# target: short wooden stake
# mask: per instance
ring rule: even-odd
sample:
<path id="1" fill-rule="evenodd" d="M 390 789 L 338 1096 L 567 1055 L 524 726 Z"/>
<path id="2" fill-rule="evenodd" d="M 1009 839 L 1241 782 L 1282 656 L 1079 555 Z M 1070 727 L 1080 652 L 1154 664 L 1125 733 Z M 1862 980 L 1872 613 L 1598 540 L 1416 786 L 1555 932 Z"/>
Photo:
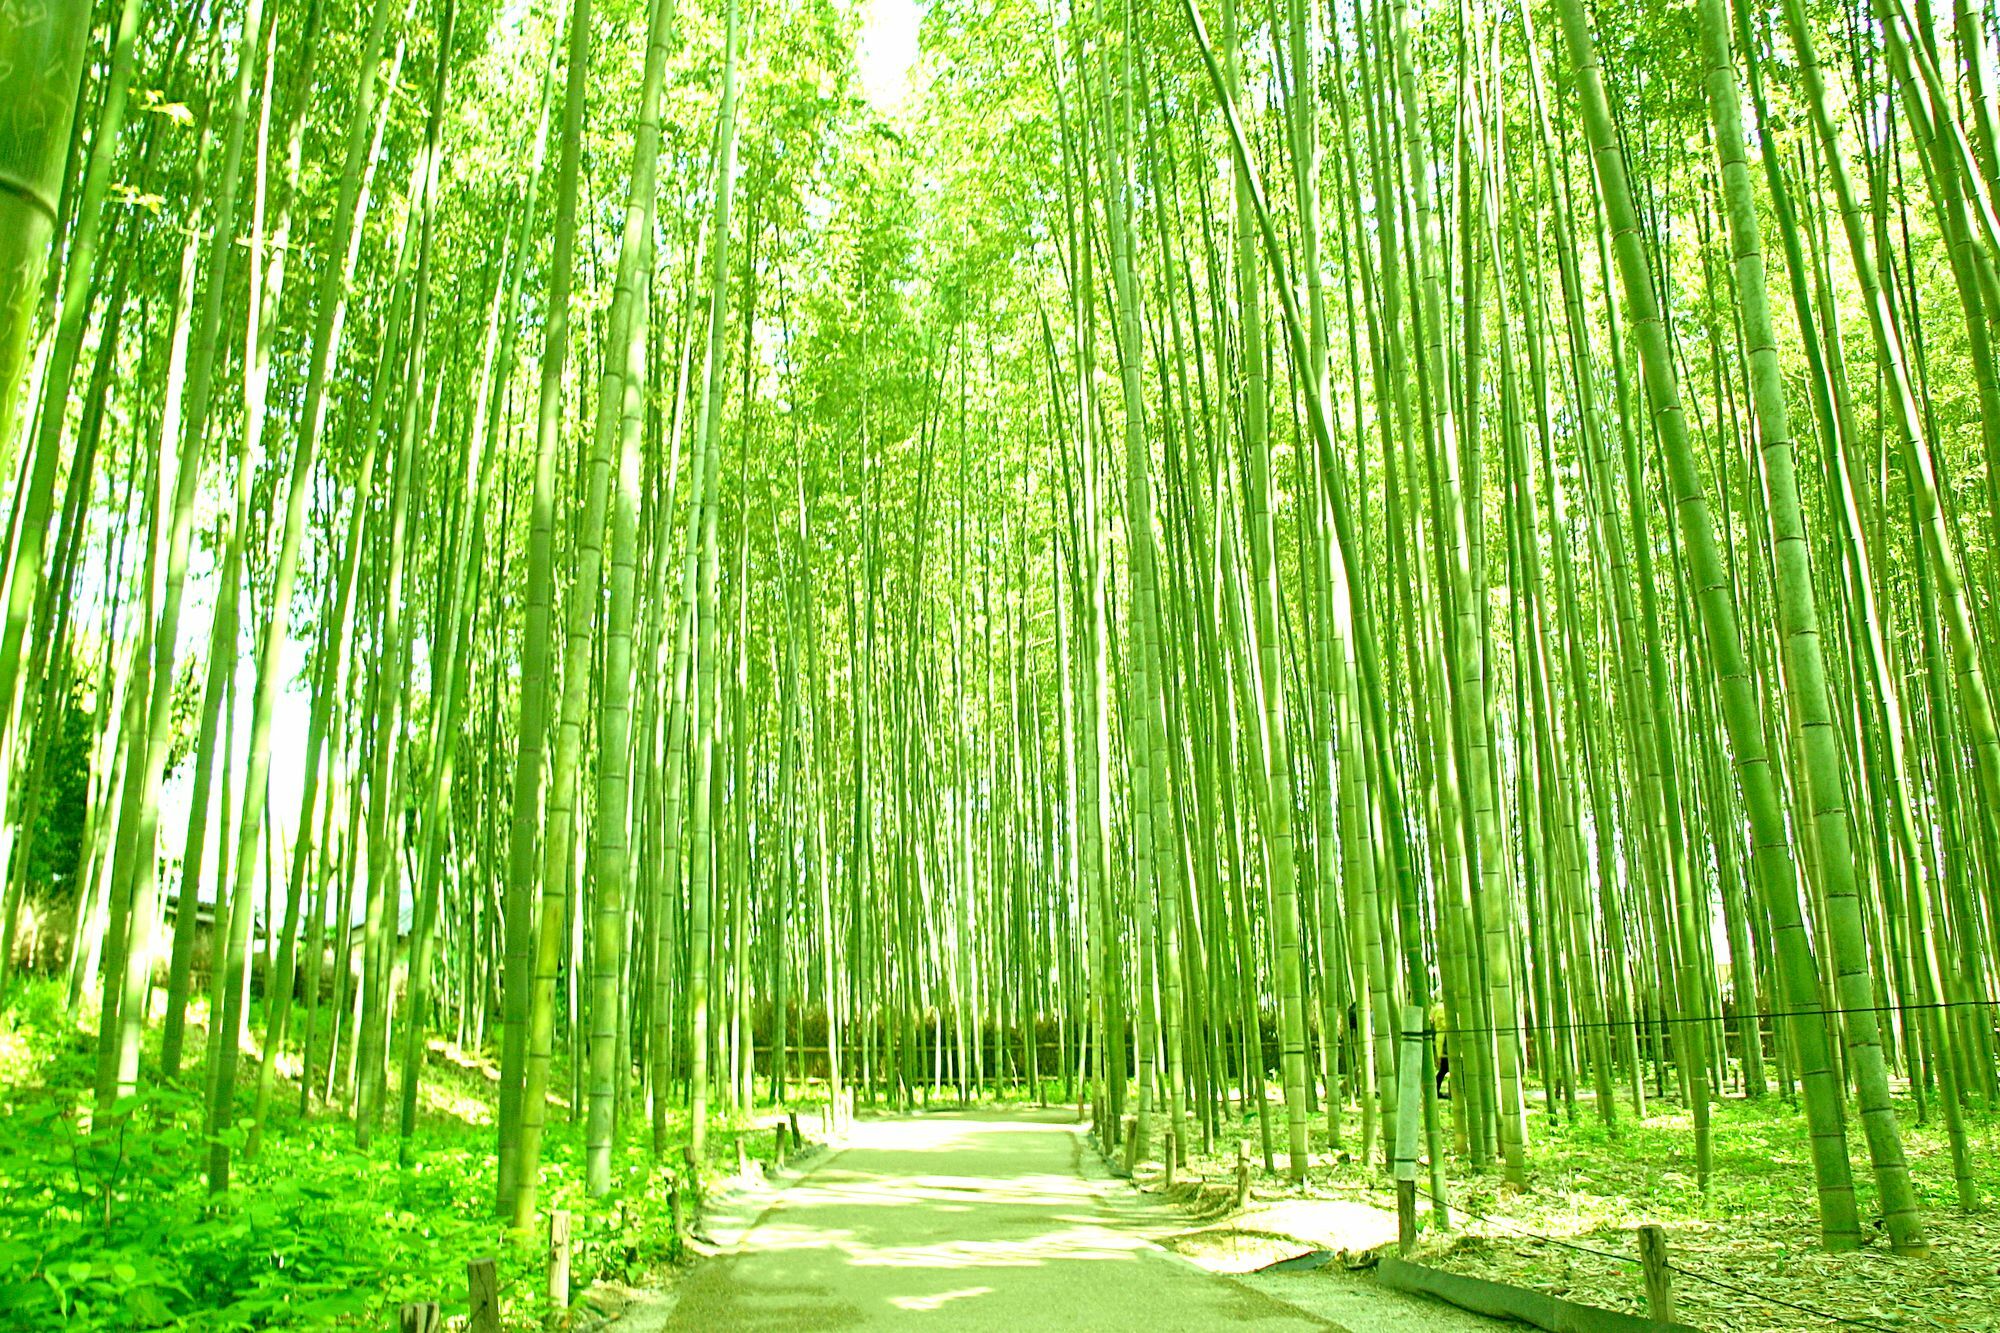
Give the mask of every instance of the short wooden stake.
<path id="1" fill-rule="evenodd" d="M 1136 1117 L 1127 1118 L 1123 1126 L 1123 1164 L 1124 1174 L 1129 1178 L 1133 1176 L 1136 1169 L 1139 1144 L 1136 1129 Z"/>
<path id="2" fill-rule="evenodd" d="M 1248 1145 L 1247 1141 L 1239 1140 L 1235 1176 L 1235 1189 L 1234 1208 L 1240 1210 L 1246 1205 L 1250 1189 L 1251 1171 Z"/>
<path id="3" fill-rule="evenodd" d="M 467 1325 L 468 1333 L 502 1333 L 497 1282 L 496 1261 L 491 1258 L 478 1258 L 468 1262 L 467 1268 L 470 1312 Z"/>
<path id="4" fill-rule="evenodd" d="M 682 1177 L 675 1175 L 669 1183 L 669 1198 L 670 1220 L 674 1248 L 678 1250 L 681 1239 L 686 1234 L 685 1215 L 685 1204 Z"/>
<path id="5" fill-rule="evenodd" d="M 785 1166 L 787 1155 L 788 1128 L 782 1121 L 774 1125 L 774 1166 L 781 1169 Z"/>
<path id="6" fill-rule="evenodd" d="M 1637 1228 L 1638 1246 L 1643 1269 L 1649 1317 L 1657 1321 L 1673 1323 L 1675 1305 L 1665 1232 L 1660 1226 L 1648 1224 Z"/>
<path id="7" fill-rule="evenodd" d="M 571 1256 L 571 1214 L 566 1210 L 557 1209 L 550 1214 L 547 1292 L 551 1306 L 558 1310 L 567 1308 L 570 1301 Z"/>
<path id="8" fill-rule="evenodd" d="M 798 1112 L 794 1110 L 788 1113 L 789 1122 L 793 1151 L 801 1150 L 805 1146 L 800 1127 Z"/>
<path id="9" fill-rule="evenodd" d="M 1177 1134 L 1173 1128 L 1169 1128 L 1164 1137 L 1163 1149 L 1164 1159 L 1164 1181 L 1167 1188 L 1171 1189 L 1175 1185 L 1177 1158 Z"/>
<path id="10" fill-rule="evenodd" d="M 400 1307 L 399 1326 L 400 1333 L 441 1333 L 442 1325 L 441 1306 L 435 1302 L 406 1302 Z"/>

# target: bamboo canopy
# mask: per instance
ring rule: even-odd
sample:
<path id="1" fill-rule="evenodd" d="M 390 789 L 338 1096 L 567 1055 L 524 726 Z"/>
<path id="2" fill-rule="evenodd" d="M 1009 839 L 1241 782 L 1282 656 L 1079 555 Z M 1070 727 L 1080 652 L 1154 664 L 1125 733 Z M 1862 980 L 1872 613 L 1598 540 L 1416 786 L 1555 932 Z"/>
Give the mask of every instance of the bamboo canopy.
<path id="1" fill-rule="evenodd" d="M 546 1214 L 554 1118 L 579 1120 L 586 1195 L 624 1189 L 621 1144 L 698 1172 L 714 1125 L 770 1102 L 899 1107 L 1013 1094 L 1077 1105 L 1113 1160 L 1181 1163 L 1249 1140 L 1266 1173 L 1298 1184 L 1342 1153 L 1380 1177 L 1405 1163 L 1445 1223 L 1455 1174 L 1532 1184 L 1545 1127 L 1592 1119 L 1617 1140 L 1669 1104 L 1698 1189 L 1711 1187 L 1719 1109 L 1780 1096 L 1798 1107 L 1825 1248 L 1925 1252 L 1936 1214 L 1979 1207 L 1977 1118 L 2000 1101 L 2000 132 L 1992 7 L 1913 0 L 1702 0 L 1657 9 L 1557 0 L 931 0 L 901 101 L 874 96 L 853 49 L 865 9 L 835 0 L 36 0 L 0 8 L 0 453 L 10 483 L 0 685 L 0 976 L 49 972 L 95 1020 L 95 1115 L 163 1086 L 197 1090 L 206 1187 L 218 1197 L 296 1110 L 420 1169 L 432 1040 L 492 1059 L 491 1206 L 516 1229 Z M 1923 1197 L 1904 1147 L 1912 1120 L 1943 1123 L 1956 1197 Z"/>

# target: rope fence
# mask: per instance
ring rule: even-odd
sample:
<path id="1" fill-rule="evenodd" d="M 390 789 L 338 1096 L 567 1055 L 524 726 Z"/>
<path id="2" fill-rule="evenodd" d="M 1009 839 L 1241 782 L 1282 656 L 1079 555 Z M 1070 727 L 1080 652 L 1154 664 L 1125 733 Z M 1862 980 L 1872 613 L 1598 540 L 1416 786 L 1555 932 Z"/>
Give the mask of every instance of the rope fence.
<path id="1" fill-rule="evenodd" d="M 1959 1000 L 1864 1006 L 1818 1006 L 1793 1009 L 1682 1016 L 1662 1011 L 1616 1019 L 1494 1025 L 1425 1026 L 1422 1036 L 1508 1035 L 1556 1031 L 1620 1029 L 1636 1025 L 1734 1023 L 1747 1019 L 1772 1020 L 1870 1013 L 1876 1014 L 1959 1009 L 2000 1008 L 2000 999 L 1976 998 Z"/>
<path id="2" fill-rule="evenodd" d="M 1658 1011 L 1613 1019 L 1492 1025 L 1428 1026 L 1420 1031 L 1425 1036 L 1491 1035 L 1601 1029 L 1612 1030 L 1639 1025 L 1706 1023 L 1735 1023 L 1748 1018 L 1776 1020 L 1816 1016 L 1827 1017 L 1861 1013 L 1902 1013 L 1939 1010 L 2000 1008 L 2000 999 L 1972 998 L 1959 1000 L 1863 1006 L 1819 1006 L 1785 1010 L 1713 1013 L 1689 1017 Z M 1038 1050 L 1074 1053 L 1078 1043 L 1041 1038 L 1029 1044 L 1011 1035 L 1020 1029 L 1010 1027 L 1004 1034 L 987 1029 L 983 1038 L 989 1049 L 1003 1040 L 1010 1050 L 1024 1050 L 1031 1044 Z M 828 1049 L 824 1042 L 812 1043 L 787 1040 L 785 1047 L 790 1052 L 823 1053 Z M 841 1043 L 842 1052 L 857 1049 L 862 1043 L 861 1036 Z M 752 1045 L 759 1053 L 773 1049 L 769 1039 L 758 1039 Z M 935 1043 L 934 1034 L 926 1033 L 918 1044 L 927 1048 Z M 1241 1025 L 1220 1024 L 1225 1031 L 1235 1033 Z M 948 1048 L 954 1045 L 952 1034 L 946 1033 L 943 1044 Z M 968 1046 L 975 1044 L 968 1033 Z"/>

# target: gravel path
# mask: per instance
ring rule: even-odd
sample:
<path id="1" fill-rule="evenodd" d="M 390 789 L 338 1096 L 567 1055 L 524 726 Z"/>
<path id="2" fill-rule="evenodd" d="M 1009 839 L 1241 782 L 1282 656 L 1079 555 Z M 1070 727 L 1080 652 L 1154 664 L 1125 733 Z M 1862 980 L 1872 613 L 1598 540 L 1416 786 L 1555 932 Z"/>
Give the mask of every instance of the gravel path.
<path id="1" fill-rule="evenodd" d="M 848 1330 L 921 1326 L 957 1330 L 1141 1329 L 1148 1333 L 1212 1329 L 1333 1330 L 1379 1326 L 1448 1333 L 1496 1326 L 1377 1289 L 1363 1278 L 1308 1274 L 1240 1283 L 1161 1250 L 1153 1239 L 1186 1225 L 1162 1209 L 1136 1204 L 1117 1187 L 1085 1178 L 1083 1135 L 1064 1113 L 940 1115 L 857 1123 L 845 1147 L 784 1193 L 744 1235 L 732 1252 L 698 1266 L 682 1285 L 664 1328 L 678 1330 Z M 1356 1313 L 1388 1320 L 1354 1322 Z"/>

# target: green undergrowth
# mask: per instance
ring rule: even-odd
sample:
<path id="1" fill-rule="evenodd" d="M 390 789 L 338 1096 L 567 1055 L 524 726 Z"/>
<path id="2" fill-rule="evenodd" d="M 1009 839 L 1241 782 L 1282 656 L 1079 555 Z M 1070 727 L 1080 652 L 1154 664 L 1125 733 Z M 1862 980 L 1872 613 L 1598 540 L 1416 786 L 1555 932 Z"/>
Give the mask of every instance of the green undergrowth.
<path id="1" fill-rule="evenodd" d="M 1826 1328 L 1844 1319 L 1894 1329 L 1992 1329 L 2000 1326 L 2000 1244 L 1986 1212 L 1960 1212 L 1944 1125 L 1935 1113 L 1921 1124 L 1908 1097 L 1897 1099 L 1903 1142 L 1931 1249 L 1914 1258 L 1891 1255 L 1879 1217 L 1874 1182 L 1859 1123 L 1849 1117 L 1849 1150 L 1866 1243 L 1855 1253 L 1831 1254 L 1822 1246 L 1806 1124 L 1799 1108 L 1774 1095 L 1757 1100 L 1725 1099 L 1713 1108 L 1714 1170 L 1705 1192 L 1695 1176 L 1692 1127 L 1684 1107 L 1656 1102 L 1642 1121 L 1625 1111 L 1615 1138 L 1586 1105 L 1574 1124 L 1534 1117 L 1528 1189 L 1506 1189 L 1496 1169 L 1461 1175 L 1450 1191 L 1460 1213 L 1451 1234 L 1429 1237 L 1425 1247 L 1447 1266 L 1615 1309 L 1639 1312 L 1645 1303 L 1633 1229 L 1649 1222 L 1667 1231 L 1680 1319 L 1705 1329 L 1732 1331 Z M 1967 1107 L 1966 1124 L 1975 1181 L 1985 1209 L 2000 1204 L 2000 1117 L 1982 1107 Z"/>
<path id="2" fill-rule="evenodd" d="M 1692 1128 L 1686 1108 L 1671 1099 L 1652 1102 L 1643 1120 L 1621 1099 L 1616 1135 L 1606 1128 L 1586 1098 L 1573 1119 L 1549 1117 L 1538 1098 L 1530 1115 L 1527 1188 L 1508 1187 L 1497 1164 L 1475 1168 L 1455 1152 L 1446 1163 L 1451 1226 L 1438 1226 L 1421 1176 L 1419 1261 L 1633 1314 L 1645 1310 L 1635 1228 L 1655 1223 L 1667 1232 L 1680 1320 L 1725 1333 L 1826 1328 L 1845 1320 L 1890 1330 L 2000 1329 L 2000 1240 L 1991 1211 L 1960 1212 L 1944 1125 L 1935 1112 L 1922 1124 L 1908 1096 L 1897 1098 L 1898 1121 L 1932 1249 L 1916 1258 L 1891 1255 L 1877 1213 L 1874 1181 L 1859 1123 L 1849 1116 L 1849 1150 L 1866 1240 L 1857 1253 L 1829 1254 L 1821 1244 L 1805 1118 L 1798 1107 L 1773 1094 L 1755 1101 L 1726 1097 L 1712 1108 L 1714 1168 L 1706 1191 L 1697 1180 Z M 1394 1211 L 1393 1185 L 1383 1170 L 1357 1162 L 1359 1116 L 1348 1115 L 1346 1151 L 1318 1152 L 1305 1194 L 1361 1201 Z M 1965 1111 L 1970 1153 L 1983 1209 L 2000 1209 L 2000 1117 L 1980 1105 Z M 1258 1181 L 1258 1195 L 1292 1193 L 1266 1177 Z"/>
<path id="3" fill-rule="evenodd" d="M 92 1125 L 93 1038 L 66 1010 L 59 987 L 37 982 L 15 990 L 0 1015 L 0 1261 L 0 1328 L 233 1330 L 387 1327 L 404 1301 L 438 1300 L 448 1317 L 467 1310 L 466 1263 L 481 1256 L 495 1259 L 508 1328 L 540 1328 L 546 1311 L 544 1235 L 512 1235 L 493 1218 L 494 1080 L 488 1063 L 434 1046 L 408 1168 L 400 1165 L 393 1072 L 386 1126 L 367 1150 L 356 1147 L 353 1123 L 330 1114 L 298 1118 L 296 1084 L 282 1084 L 254 1162 L 241 1152 L 247 1120 L 225 1133 L 234 1148 L 231 1190 L 219 1200 L 208 1192 L 201 1098 L 184 1086 L 151 1087 L 120 1104 L 102 1125 Z M 614 1160 L 612 1195 L 589 1201 L 583 1189 L 583 1126 L 552 1104 L 539 1177 L 543 1208 L 572 1212 L 573 1291 L 601 1278 L 642 1283 L 674 1260 L 669 1173 L 656 1164 L 640 1110 Z M 774 1150 L 769 1131 L 739 1130 L 719 1117 L 710 1132 L 712 1162 L 733 1173 L 739 1157 L 766 1160 Z M 676 1145 L 686 1139 L 686 1118 L 677 1108 L 670 1122 Z M 251 1063 L 241 1103 L 247 1110 L 256 1072 Z M 191 1064 L 199 1065 L 200 1043 L 190 1038 Z M 159 1067 L 149 1045 L 146 1070 Z"/>

